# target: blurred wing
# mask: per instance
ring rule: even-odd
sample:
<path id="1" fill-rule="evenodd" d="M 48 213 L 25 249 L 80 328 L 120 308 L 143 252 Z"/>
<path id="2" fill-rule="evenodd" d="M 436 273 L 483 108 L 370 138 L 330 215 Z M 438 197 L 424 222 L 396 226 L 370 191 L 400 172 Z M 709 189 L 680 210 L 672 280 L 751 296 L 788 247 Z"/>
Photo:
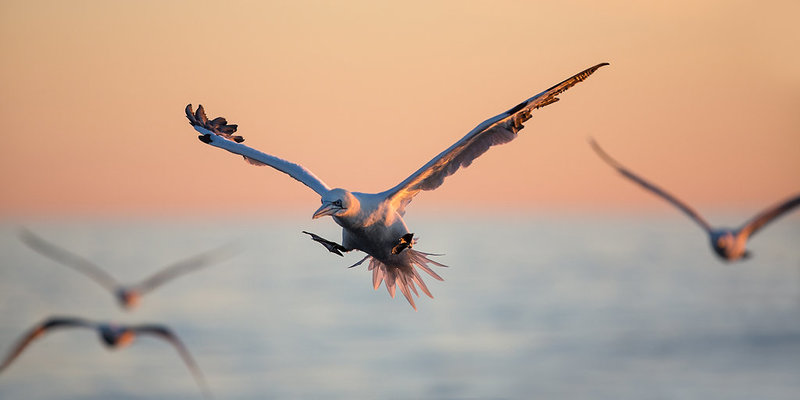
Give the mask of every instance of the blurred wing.
<path id="1" fill-rule="evenodd" d="M 259 151 L 242 144 L 244 140 L 241 136 L 233 136 L 232 133 L 236 131 L 238 125 L 227 125 L 227 121 L 221 117 L 208 121 L 203 108 L 200 104 L 196 112 L 192 112 L 192 105 L 188 104 L 185 111 L 191 125 L 200 133 L 199 139 L 205 143 L 242 156 L 251 164 L 259 166 L 267 165 L 285 173 L 309 187 L 320 195 L 322 195 L 331 189 L 310 171 L 299 165 Z"/>
<path id="2" fill-rule="evenodd" d="M 213 397 L 202 372 L 187 349 L 175 334 L 165 327 L 160 325 L 139 325 L 130 328 L 138 334 L 148 334 L 156 336 L 167 341 L 173 345 L 176 349 L 187 367 L 191 372 L 204 394 L 208 399 Z"/>
<path id="3" fill-rule="evenodd" d="M 168 281 L 182 275 L 224 260 L 233 256 L 234 250 L 228 245 L 226 245 L 194 256 L 180 261 L 170 265 L 138 284 L 131 288 L 142 294 L 154 289 Z"/>
<path id="4" fill-rule="evenodd" d="M 28 230 L 24 229 L 20 233 L 20 239 L 33 250 L 57 262 L 72 268 L 86 275 L 113 293 L 118 285 L 118 283 L 111 276 L 96 265 L 88 260 L 48 242 Z"/>
<path id="5" fill-rule="evenodd" d="M 477 158 L 486 152 L 490 147 L 506 143 L 516 138 L 518 131 L 525 127 L 521 124 L 529 119 L 533 110 L 553 103 L 559 100 L 558 95 L 571 87 L 584 80 L 599 68 L 608 64 L 602 63 L 585 70 L 542 92 L 528 99 L 509 110 L 485 121 L 480 124 L 460 140 L 434 158 L 405 180 L 393 188 L 383 193 L 401 213 L 416 194 L 423 190 L 434 190 L 442 184 L 445 178 L 453 174 L 462 167 L 467 167 Z"/>
<path id="6" fill-rule="evenodd" d="M 739 232 L 747 237 L 748 237 L 756 233 L 762 227 L 800 204 L 800 194 L 793 197 L 769 208 L 753 218 L 740 228 Z"/>
<path id="7" fill-rule="evenodd" d="M 669 202 L 678 208 L 700 225 L 703 229 L 710 233 L 712 228 L 705 219 L 694 210 L 687 205 L 660 188 L 638 176 L 630 171 L 608 155 L 593 139 L 590 139 L 590 143 L 595 152 L 608 164 L 614 168 L 622 175 Z"/>
<path id="8" fill-rule="evenodd" d="M 94 324 L 82 319 L 74 318 L 69 318 L 53 317 L 42 322 L 30 330 L 20 338 L 8 354 L 0 366 L 0 373 L 8 367 L 32 341 L 40 337 L 50 329 L 68 327 L 94 327 Z"/>

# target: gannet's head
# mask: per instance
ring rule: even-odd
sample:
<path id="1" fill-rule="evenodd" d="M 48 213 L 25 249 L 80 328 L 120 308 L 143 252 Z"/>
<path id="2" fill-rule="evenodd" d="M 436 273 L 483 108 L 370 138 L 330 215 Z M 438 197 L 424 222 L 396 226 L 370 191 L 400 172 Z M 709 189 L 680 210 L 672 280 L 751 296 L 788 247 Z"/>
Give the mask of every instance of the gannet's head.
<path id="1" fill-rule="evenodd" d="M 352 193 L 344 189 L 340 189 L 336 188 L 329 191 L 321 197 L 322 206 L 313 214 L 312 219 L 314 219 L 325 216 L 345 216 L 349 211 L 353 211 L 358 208 L 358 201 Z"/>

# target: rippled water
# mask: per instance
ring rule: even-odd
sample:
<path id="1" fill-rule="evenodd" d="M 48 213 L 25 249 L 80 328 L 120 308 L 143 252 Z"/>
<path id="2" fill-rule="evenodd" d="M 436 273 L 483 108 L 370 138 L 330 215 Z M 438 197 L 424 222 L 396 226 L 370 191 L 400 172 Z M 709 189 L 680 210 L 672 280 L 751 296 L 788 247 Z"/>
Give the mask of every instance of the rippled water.
<path id="1" fill-rule="evenodd" d="M 121 311 L 101 286 L 29 250 L 16 239 L 16 224 L 0 224 L 0 351 L 5 352 L 25 329 L 53 314 L 130 323 L 151 322 L 168 324 L 190 348 L 218 399 L 306 398 L 333 399 L 503 399 L 540 398 L 633 399 L 796 399 L 800 386 L 800 217 L 785 218 L 764 229 L 751 243 L 754 259 L 729 266 L 716 260 L 700 230 L 680 215 L 657 217 L 502 217 L 468 222 L 455 218 L 410 218 L 408 222 L 420 238 L 418 250 L 448 253 L 439 260 L 452 267 L 439 271 L 446 282 L 425 279 L 436 299 L 419 299 L 417 313 L 401 297 L 391 299 L 382 286 L 376 293 L 364 266 L 347 270 L 359 255 L 334 256 L 299 232 L 305 229 L 337 241 L 340 235 L 333 223 L 290 218 L 247 221 L 32 222 L 25 225 L 48 240 L 95 261 L 123 282 L 137 282 L 163 265 L 230 241 L 239 241 L 244 249 L 237 257 L 176 280 L 149 294 L 134 312 Z M 202 394 L 172 348 L 157 340 L 144 337 L 128 348 L 107 352 L 92 332 L 66 329 L 38 339 L 0 378 L 0 399 L 200 399 Z M 711 219 L 739 223 L 739 217 Z"/>

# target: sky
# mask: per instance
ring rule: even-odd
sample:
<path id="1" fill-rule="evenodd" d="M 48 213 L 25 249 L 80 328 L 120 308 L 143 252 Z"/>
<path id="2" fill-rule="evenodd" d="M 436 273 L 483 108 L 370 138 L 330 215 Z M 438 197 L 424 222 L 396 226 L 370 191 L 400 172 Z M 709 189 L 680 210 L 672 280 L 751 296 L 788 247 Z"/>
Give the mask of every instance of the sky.
<path id="1" fill-rule="evenodd" d="M 554 210 L 667 210 L 668 206 L 617 175 L 594 154 L 586 142 L 590 135 L 622 163 L 704 211 L 725 208 L 758 210 L 800 191 L 800 26 L 795 22 L 800 10 L 798 1 L 678 1 L 641 4 L 624 1 L 375 2 L 45 1 L 0 1 L 0 117 L 4 123 L 0 153 L 0 217 L 76 215 L 145 215 L 314 212 L 320 199 L 314 192 L 268 167 L 252 167 L 234 155 L 200 143 L 182 112 L 187 103 L 204 105 L 209 116 L 225 116 L 252 147 L 304 165 L 331 186 L 372 193 L 394 186 L 480 123 L 581 70 L 603 61 L 611 64 L 560 96 L 562 101 L 536 111 L 516 141 L 493 149 L 446 181 L 437 191 L 421 193 L 408 209 L 428 211 L 456 209 L 545 213 Z"/>

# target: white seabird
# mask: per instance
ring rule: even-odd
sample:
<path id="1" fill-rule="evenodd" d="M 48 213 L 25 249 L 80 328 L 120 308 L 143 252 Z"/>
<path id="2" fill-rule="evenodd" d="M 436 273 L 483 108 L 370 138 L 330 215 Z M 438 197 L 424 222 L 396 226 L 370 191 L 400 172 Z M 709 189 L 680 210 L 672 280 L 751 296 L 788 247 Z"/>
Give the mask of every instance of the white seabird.
<path id="1" fill-rule="evenodd" d="M 411 292 L 419 296 L 415 284 L 429 297 L 433 297 L 414 267 L 420 268 L 438 281 L 443 279 L 427 265 L 445 266 L 428 258 L 434 254 L 417 251 L 411 248 L 416 242 L 403 220 L 406 207 L 418 192 L 437 189 L 447 176 L 454 174 L 459 168 L 468 166 L 491 147 L 511 141 L 523 127 L 522 123 L 530 119 L 532 110 L 557 102 L 559 94 L 585 79 L 606 63 L 601 63 L 585 70 L 534 96 L 506 111 L 481 123 L 460 140 L 434 158 L 398 185 L 379 193 L 361 193 L 339 188 L 332 189 L 306 168 L 241 144 L 245 140 L 240 136 L 234 136 L 238 125 L 229 125 L 224 118 L 208 119 L 201 104 L 194 113 L 190 103 L 186 108 L 186 114 L 191 124 L 200 134 L 199 139 L 205 143 L 242 156 L 250 163 L 256 165 L 267 165 L 287 174 L 309 187 L 321 196 L 322 206 L 312 215 L 314 219 L 324 216 L 332 216 L 335 222 L 343 228 L 342 245 L 307 232 L 313 239 L 321 243 L 330 251 L 336 253 L 360 250 L 368 254 L 357 265 L 369 260 L 369 268 L 373 273 L 373 285 L 376 290 L 383 281 L 389 293 L 394 298 L 396 286 L 416 310 Z"/>
<path id="2" fill-rule="evenodd" d="M 128 346 L 139 336 L 152 336 L 167 341 L 176 349 L 183 361 L 194 377 L 205 397 L 211 399 L 213 397 L 207 385 L 203 374 L 188 350 L 177 336 L 167 326 L 154 324 L 134 325 L 124 325 L 102 322 L 98 322 L 72 317 L 49 317 L 33 327 L 19 338 L 0 365 L 0 373 L 10 366 L 29 344 L 52 330 L 61 330 L 65 328 L 86 328 L 94 330 L 98 333 L 103 344 L 110 349 L 116 349 Z M 53 362 L 46 367 L 53 367 Z M 61 364 L 59 361 L 54 364 Z"/>
<path id="3" fill-rule="evenodd" d="M 128 311 L 138 306 L 142 296 L 173 279 L 220 261 L 231 255 L 231 248 L 227 246 L 208 251 L 166 266 L 149 277 L 136 284 L 128 285 L 121 284 L 99 266 L 85 258 L 50 243 L 24 228 L 20 233 L 20 240 L 33 250 L 40 254 L 86 275 L 112 293 L 121 307 Z"/>
<path id="4" fill-rule="evenodd" d="M 708 235 L 712 249 L 723 261 L 730 262 L 748 258 L 752 255 L 746 248 L 748 239 L 767 224 L 796 207 L 800 204 L 800 194 L 796 194 L 762 211 L 738 228 L 714 228 L 696 211 L 664 190 L 635 174 L 607 154 L 597 143 L 594 139 L 590 139 L 590 143 L 595 152 L 608 164 L 615 169 L 622 175 L 647 190 L 669 202 L 688 216 L 699 225 Z"/>

